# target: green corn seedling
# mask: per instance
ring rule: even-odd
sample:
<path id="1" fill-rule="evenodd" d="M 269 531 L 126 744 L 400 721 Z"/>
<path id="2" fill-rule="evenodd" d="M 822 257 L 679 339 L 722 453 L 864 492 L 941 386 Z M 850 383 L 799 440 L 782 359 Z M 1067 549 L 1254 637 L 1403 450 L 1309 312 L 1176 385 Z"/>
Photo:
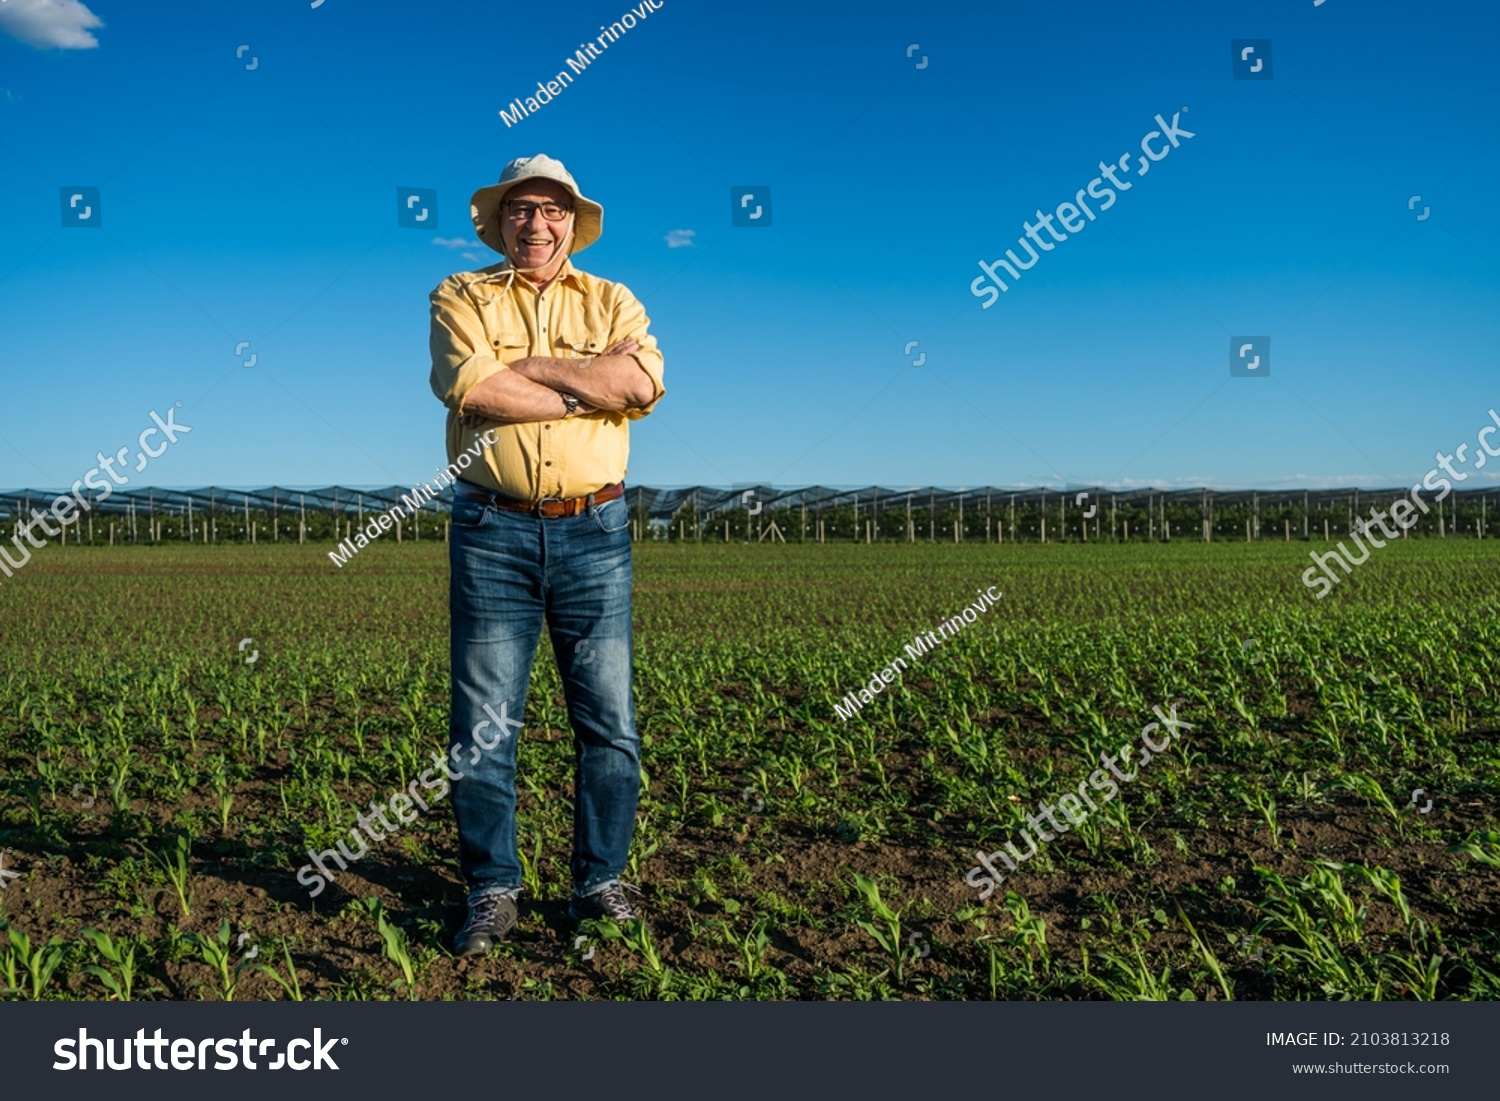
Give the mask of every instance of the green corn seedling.
<path id="1" fill-rule="evenodd" d="M 136 955 L 140 943 L 133 939 L 116 941 L 107 934 L 90 928 L 80 930 L 80 935 L 91 942 L 103 963 L 114 965 L 113 971 L 99 964 L 86 965 L 83 970 L 99 979 L 117 1001 L 131 1001 L 137 972 Z"/>
<path id="2" fill-rule="evenodd" d="M 30 1000 L 41 1001 L 55 972 L 64 960 L 63 941 L 57 936 L 33 946 L 31 939 L 26 933 L 12 925 L 7 928 L 8 950 L 0 966 L 3 970 L 8 988 L 29 991 Z M 25 972 L 26 986 L 22 987 L 19 981 L 19 972 Z"/>
<path id="3" fill-rule="evenodd" d="M 855 924 L 870 936 L 892 961 L 897 986 L 904 984 L 904 971 L 908 955 L 914 952 L 902 939 L 902 915 L 900 910 L 893 908 L 882 899 L 878 885 L 869 877 L 856 873 L 854 877 L 854 884 L 873 915 L 873 920 L 859 919 Z"/>
<path id="4" fill-rule="evenodd" d="M 174 838 L 170 847 L 160 852 L 153 851 L 149 854 L 155 863 L 162 868 L 176 891 L 183 917 L 191 916 L 191 903 L 192 893 L 189 887 L 191 841 L 187 833 L 178 833 Z"/>
<path id="5" fill-rule="evenodd" d="M 219 977 L 221 998 L 227 1002 L 233 1002 L 241 966 L 235 966 L 234 959 L 235 948 L 231 943 L 231 930 L 229 920 L 223 919 L 216 935 L 190 934 L 190 943 L 202 961 L 214 969 Z"/>
<path id="6" fill-rule="evenodd" d="M 281 940 L 286 968 L 285 975 L 273 964 L 267 963 L 257 964 L 258 969 L 277 983 L 292 1001 L 300 1002 L 304 1000 L 300 982 L 291 955 L 288 941 L 284 936 Z"/>

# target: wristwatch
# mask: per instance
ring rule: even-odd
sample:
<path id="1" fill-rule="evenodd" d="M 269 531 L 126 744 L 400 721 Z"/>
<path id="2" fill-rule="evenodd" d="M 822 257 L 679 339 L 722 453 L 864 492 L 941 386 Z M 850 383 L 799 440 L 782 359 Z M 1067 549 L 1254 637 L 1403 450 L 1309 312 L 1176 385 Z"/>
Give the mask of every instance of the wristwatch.
<path id="1" fill-rule="evenodd" d="M 565 393 L 561 393 L 560 395 L 564 401 L 566 408 L 565 418 L 575 414 L 580 403 L 578 397 Z"/>

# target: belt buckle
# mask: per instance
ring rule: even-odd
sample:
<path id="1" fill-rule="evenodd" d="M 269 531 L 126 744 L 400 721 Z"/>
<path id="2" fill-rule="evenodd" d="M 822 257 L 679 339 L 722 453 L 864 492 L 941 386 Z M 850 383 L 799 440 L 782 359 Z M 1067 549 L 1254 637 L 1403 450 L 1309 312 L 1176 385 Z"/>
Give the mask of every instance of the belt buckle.
<path id="1" fill-rule="evenodd" d="M 533 509 L 533 515 L 539 518 L 547 518 L 542 511 L 545 504 L 549 502 L 563 503 L 565 499 L 560 497 L 550 496 L 541 499 L 537 501 Z"/>

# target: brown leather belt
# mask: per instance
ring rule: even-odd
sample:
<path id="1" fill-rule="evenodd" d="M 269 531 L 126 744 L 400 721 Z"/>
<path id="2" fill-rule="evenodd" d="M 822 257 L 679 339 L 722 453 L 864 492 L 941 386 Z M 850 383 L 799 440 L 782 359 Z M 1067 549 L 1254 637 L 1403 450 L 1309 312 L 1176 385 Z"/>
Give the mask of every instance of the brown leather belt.
<path id="1" fill-rule="evenodd" d="M 622 497 L 624 493 L 623 482 L 614 483 L 586 496 L 569 498 L 547 497 L 535 502 L 529 502 L 499 494 L 461 479 L 458 482 L 458 489 L 466 498 L 505 510 L 527 513 L 542 518 L 558 518 L 573 517 L 593 507 Z"/>

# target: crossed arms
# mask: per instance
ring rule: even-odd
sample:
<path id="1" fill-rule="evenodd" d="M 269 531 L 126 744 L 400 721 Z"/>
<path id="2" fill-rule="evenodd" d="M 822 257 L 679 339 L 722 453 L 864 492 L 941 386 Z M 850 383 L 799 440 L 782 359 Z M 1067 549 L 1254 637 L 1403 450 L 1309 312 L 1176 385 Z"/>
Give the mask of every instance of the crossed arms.
<path id="1" fill-rule="evenodd" d="M 581 319 L 572 319 L 568 329 L 576 336 L 585 328 L 611 344 L 592 359 L 531 356 L 507 362 L 505 357 L 520 351 L 522 322 L 510 312 L 489 317 L 487 328 L 484 308 L 492 301 L 472 292 L 461 277 L 449 277 L 431 293 L 431 389 L 465 428 L 482 423 L 516 424 L 560 420 L 567 414 L 563 393 L 579 399 L 578 414 L 594 419 L 639 419 L 649 414 L 666 391 L 662 381 L 662 355 L 651 335 L 645 309 L 624 286 L 584 276 L 580 278 L 589 297 Z"/>
<path id="2" fill-rule="evenodd" d="M 562 393 L 579 398 L 578 415 L 601 411 L 621 412 L 647 406 L 656 395 L 655 383 L 632 353 L 640 346 L 636 340 L 621 340 L 593 359 L 568 359 L 549 357 L 527 357 L 482 380 L 464 397 L 461 408 L 466 420 L 506 423 L 521 423 L 561 419 L 568 412 Z"/>

